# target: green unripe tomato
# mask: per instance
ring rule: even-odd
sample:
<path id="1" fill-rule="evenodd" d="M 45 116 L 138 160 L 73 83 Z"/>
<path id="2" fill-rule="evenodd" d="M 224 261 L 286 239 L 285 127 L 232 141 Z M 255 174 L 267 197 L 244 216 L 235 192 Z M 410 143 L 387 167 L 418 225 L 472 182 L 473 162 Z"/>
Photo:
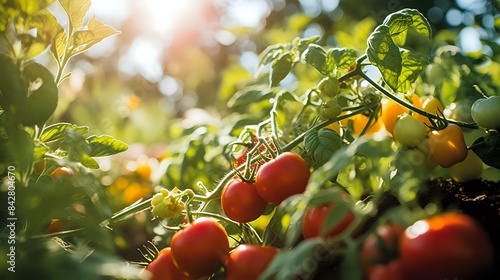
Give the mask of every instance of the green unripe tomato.
<path id="1" fill-rule="evenodd" d="M 477 99 L 473 104 L 471 108 L 471 115 L 474 121 L 481 127 L 493 129 L 500 128 L 500 113 L 499 115 L 500 107 L 500 96 L 493 96 L 483 99 Z"/>
<path id="2" fill-rule="evenodd" d="M 419 121 L 408 114 L 404 114 L 398 118 L 395 124 L 394 131 L 394 136 L 395 140 L 403 146 L 408 147 L 417 147 L 420 143 L 426 139 L 426 131 L 425 127 L 422 122 Z"/>
<path id="3" fill-rule="evenodd" d="M 327 119 L 331 119 L 335 118 L 341 114 L 342 110 L 341 106 L 339 105 L 337 101 L 331 100 L 326 102 L 322 105 L 322 106 L 320 110 L 320 114 L 322 118 Z"/>
<path id="4" fill-rule="evenodd" d="M 320 81 L 320 82 L 318 86 L 318 91 L 326 97 L 335 97 L 339 92 L 339 88 L 340 84 L 337 78 L 333 77 L 327 77 Z"/>

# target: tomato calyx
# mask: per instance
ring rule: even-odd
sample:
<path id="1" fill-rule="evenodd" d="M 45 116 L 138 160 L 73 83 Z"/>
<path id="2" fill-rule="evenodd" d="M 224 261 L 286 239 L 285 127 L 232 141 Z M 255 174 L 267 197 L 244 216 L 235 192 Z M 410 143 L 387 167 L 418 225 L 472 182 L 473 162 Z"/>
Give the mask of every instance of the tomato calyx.
<path id="1" fill-rule="evenodd" d="M 425 126 L 435 131 L 437 131 L 445 129 L 449 124 L 449 120 L 445 117 L 443 112 L 438 108 L 436 114 L 437 117 L 435 118 L 426 112 L 426 115 L 430 123 L 430 126 L 426 123 L 424 123 Z"/>

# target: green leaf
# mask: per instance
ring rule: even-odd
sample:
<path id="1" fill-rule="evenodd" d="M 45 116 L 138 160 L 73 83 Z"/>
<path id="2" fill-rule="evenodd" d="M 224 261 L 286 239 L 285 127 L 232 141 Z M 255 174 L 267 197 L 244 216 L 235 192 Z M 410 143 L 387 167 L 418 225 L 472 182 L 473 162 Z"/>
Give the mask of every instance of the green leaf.
<path id="1" fill-rule="evenodd" d="M 61 140 L 65 138 L 66 138 L 66 130 L 71 130 L 81 132 L 79 133 L 84 134 L 88 133 L 89 127 L 85 126 L 78 126 L 74 124 L 66 123 L 57 123 L 52 125 L 51 125 L 44 128 L 40 137 L 40 140 L 44 142 L 51 142 Z"/>
<path id="2" fill-rule="evenodd" d="M 27 86 L 28 90 L 28 98 L 25 104 L 18 107 L 16 114 L 21 123 L 28 126 L 37 125 L 41 128 L 56 109 L 58 101 L 58 90 L 51 72 L 39 63 L 31 63 L 22 70 L 28 84 Z"/>
<path id="3" fill-rule="evenodd" d="M 314 162 L 313 166 L 317 167 L 322 165 L 329 160 L 332 156 L 342 145 L 342 141 L 340 135 L 336 131 L 329 129 L 322 129 L 318 130 L 311 130 L 307 132 L 304 138 L 305 147 L 306 151 L 311 157 Z"/>
<path id="4" fill-rule="evenodd" d="M 232 108 L 240 106 L 247 106 L 250 104 L 258 102 L 264 100 L 268 99 L 274 95 L 274 91 L 263 85 L 252 86 L 246 87 L 241 90 L 237 91 L 229 100 L 227 104 L 229 108 Z"/>
<path id="5" fill-rule="evenodd" d="M 320 261 L 322 261 L 321 256 L 326 255 L 328 249 L 323 239 L 319 238 L 314 238 L 312 239 L 305 240 L 292 249 L 283 249 L 279 252 L 259 279 L 263 280 L 272 279 L 276 280 L 299 279 L 310 279 L 308 278 L 303 278 L 303 273 L 312 273 L 315 271 L 310 271 L 310 265 L 319 265 Z"/>
<path id="6" fill-rule="evenodd" d="M 315 44 L 310 44 L 303 54 L 303 60 L 315 68 L 322 74 L 328 77 L 329 73 L 329 72 L 326 66 L 326 60 L 327 54 L 325 50 L 320 46 Z"/>
<path id="7" fill-rule="evenodd" d="M 90 20 L 88 24 L 88 30 L 80 30 L 75 32 L 72 37 L 72 42 L 69 48 L 71 51 L 71 55 L 75 55 L 79 53 L 83 52 L 87 50 L 104 39 L 110 36 L 115 35 L 121 33 L 110 26 L 109 26 L 100 21 L 96 20 L 94 15 Z"/>
<path id="8" fill-rule="evenodd" d="M 326 235 L 330 230 L 340 223 L 340 222 L 347 214 L 350 209 L 345 203 L 336 203 L 328 212 L 323 225 L 322 226 L 320 230 L 320 234 L 322 235 Z"/>
<path id="9" fill-rule="evenodd" d="M 53 39 L 52 44 L 50 49 L 52 52 L 57 61 L 60 62 L 64 53 L 66 47 L 67 33 L 63 30 L 57 34 Z"/>
<path id="10" fill-rule="evenodd" d="M 108 135 L 104 135 L 98 136 L 94 135 L 87 138 L 87 140 L 91 148 L 89 156 L 94 157 L 99 157 L 112 155 L 128 150 L 128 145 L 123 142 L 116 139 Z"/>
<path id="11" fill-rule="evenodd" d="M 31 0 L 18 0 L 19 9 L 24 13 L 28 15 L 30 15 L 45 8 L 51 4 L 55 0 L 39 0 L 35 1 Z"/>
<path id="12" fill-rule="evenodd" d="M 349 68 L 357 59 L 357 53 L 354 49 L 342 48 L 333 48 L 328 51 L 327 56 L 327 68 L 330 69 L 330 72 L 334 70 L 337 71 Z"/>
<path id="13" fill-rule="evenodd" d="M 259 64 L 261 67 L 268 64 L 272 62 L 285 50 L 286 46 L 285 44 L 279 44 L 275 45 L 272 45 L 267 47 L 260 55 L 260 60 Z"/>
<path id="14" fill-rule="evenodd" d="M 479 138 L 472 144 L 471 148 L 481 159 L 484 163 L 495 168 L 500 169 L 500 134 L 496 132 L 492 132 L 487 135 Z"/>
<path id="15" fill-rule="evenodd" d="M 420 34 L 430 39 L 431 37 L 431 30 L 430 25 L 426 18 L 417 10 L 413 9 L 404 9 L 397 12 L 391 14 L 387 16 L 383 23 L 385 25 L 389 27 L 389 34 L 394 37 L 402 35 L 401 41 L 403 42 L 405 41 L 408 28 L 413 27 Z"/>
<path id="16" fill-rule="evenodd" d="M 80 159 L 80 163 L 85 167 L 92 169 L 99 169 L 99 165 L 97 161 L 93 158 L 86 154 L 82 154 Z"/>
<path id="17" fill-rule="evenodd" d="M 398 87 L 398 80 L 402 70 L 402 59 L 399 48 L 393 41 L 389 33 L 389 27 L 384 25 L 380 25 L 372 32 L 368 39 L 368 43 L 367 54 L 370 61 L 374 66 L 378 67 L 382 74 L 384 80 L 392 90 L 396 91 Z"/>
<path id="18" fill-rule="evenodd" d="M 300 53 L 306 50 L 309 46 L 310 45 L 319 41 L 320 37 L 321 36 L 311 36 L 313 37 L 305 38 L 295 38 L 293 41 L 293 45 L 295 45 Z"/>
<path id="19" fill-rule="evenodd" d="M 83 21 L 85 16 L 89 9 L 91 4 L 91 0 L 58 0 L 66 12 L 69 18 L 70 25 L 71 27 L 70 34 L 75 30 L 80 29 L 83 25 Z"/>
<path id="20" fill-rule="evenodd" d="M 292 68 L 293 64 L 292 53 L 290 52 L 286 52 L 282 54 L 272 63 L 270 75 L 270 83 L 271 87 L 275 87 L 276 86 L 288 75 Z"/>
<path id="21" fill-rule="evenodd" d="M 33 162 L 34 150 L 34 143 L 32 138 L 29 133 L 22 129 L 14 129 L 8 139 L 10 147 L 8 152 L 12 153 L 12 157 L 14 160 L 14 166 L 16 170 L 22 175 L 26 174 Z"/>
<path id="22" fill-rule="evenodd" d="M 419 76 L 424 67 L 429 63 L 428 59 L 425 55 L 415 52 L 411 52 L 407 50 L 401 50 L 402 64 L 402 70 L 400 75 L 398 79 L 398 87 L 397 91 L 405 93 L 413 89 L 412 85 L 416 80 Z"/>

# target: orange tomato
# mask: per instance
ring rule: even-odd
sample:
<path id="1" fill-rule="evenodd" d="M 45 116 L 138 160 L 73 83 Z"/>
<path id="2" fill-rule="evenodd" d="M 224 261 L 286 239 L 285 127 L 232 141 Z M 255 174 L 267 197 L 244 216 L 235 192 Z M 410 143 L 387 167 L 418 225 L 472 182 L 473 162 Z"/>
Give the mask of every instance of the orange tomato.
<path id="1" fill-rule="evenodd" d="M 440 100 L 431 96 L 424 100 L 422 107 L 423 110 L 432 114 L 437 114 L 438 110 L 442 112 L 444 111 L 444 108 Z M 427 117 L 428 116 L 422 115 L 417 113 L 416 115 L 415 113 L 415 118 L 425 124 L 430 125 L 429 121 Z M 431 130 L 427 127 L 426 125 L 427 130 Z"/>
<path id="2" fill-rule="evenodd" d="M 366 116 L 362 114 L 359 114 L 352 117 L 353 125 L 353 127 L 355 134 L 360 135 L 363 130 L 368 123 L 370 117 Z M 383 125 L 382 118 L 378 117 L 375 122 L 372 122 L 372 123 L 368 129 L 366 130 L 365 135 L 371 135 L 379 131 L 383 128 Z"/>
<path id="3" fill-rule="evenodd" d="M 389 135 L 393 136 L 394 129 L 397 118 L 404 113 L 409 113 L 409 109 L 396 102 L 392 100 L 388 100 L 387 102 L 383 103 L 382 108 L 382 120 L 385 128 Z M 414 106 L 418 108 L 422 108 L 422 103 L 419 98 L 417 94 L 411 94 L 411 102 Z"/>
<path id="4" fill-rule="evenodd" d="M 452 166 L 457 163 L 461 162 L 467 158 L 468 152 L 463 133 L 459 126 L 450 123 L 446 128 L 432 131 L 428 139 L 429 150 L 438 164 L 442 167 L 447 168 Z"/>

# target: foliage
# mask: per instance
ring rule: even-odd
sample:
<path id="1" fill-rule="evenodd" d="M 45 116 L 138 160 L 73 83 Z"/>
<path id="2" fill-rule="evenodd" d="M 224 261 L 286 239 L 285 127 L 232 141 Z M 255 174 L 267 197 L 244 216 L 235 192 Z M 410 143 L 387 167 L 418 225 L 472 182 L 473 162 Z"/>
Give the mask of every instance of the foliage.
<path id="1" fill-rule="evenodd" d="M 261 277 L 265 279 L 312 278 L 325 270 L 338 271 L 340 279 L 361 279 L 365 277 L 359 253 L 362 244 L 378 226 L 389 221 L 406 227 L 418 220 L 445 211 L 435 204 L 420 205 L 417 198 L 425 189 L 427 179 L 452 176 L 448 167 L 438 167 L 429 140 L 433 133 L 445 134 L 447 128 L 458 126 L 465 147 L 475 152 L 487 168 L 498 171 L 500 143 L 497 128 L 478 126 L 470 116 L 463 117 L 457 107 L 487 96 L 497 96 L 500 82 L 483 67 L 485 62 L 498 66 L 498 48 L 494 48 L 493 40 L 483 42 L 492 48 L 493 55 L 463 53 L 440 33 L 433 36 L 429 22 L 418 10 L 406 8 L 390 14 L 378 25 L 370 18 L 359 22 L 349 46 L 327 44 L 320 36 L 294 38 L 287 42 L 275 42 L 262 51 L 256 78 L 231 64 L 224 73 L 219 93 L 226 104 L 220 114 L 208 114 L 201 110 L 193 110 L 195 122 L 171 120 L 163 132 L 170 141 L 160 154 L 148 154 L 107 134 L 94 134 L 94 126 L 64 122 L 50 123 L 59 105 L 62 82 L 72 74 L 66 71 L 70 59 L 118 32 L 94 17 L 85 22 L 91 1 L 6 1 L 0 9 L 0 29 L 2 49 L 0 71 L 5 74 L 0 77 L 0 171 L 3 177 L 2 200 L 6 201 L 14 188 L 17 204 L 3 213 L 6 218 L 17 218 L 15 231 L 16 277 L 36 277 L 40 279 L 65 279 L 70 274 L 83 279 L 132 279 L 141 277 L 139 267 L 116 256 L 117 247 L 131 245 L 133 237 L 121 235 L 121 222 L 134 217 L 130 231 L 142 228 L 157 248 L 168 247 L 172 236 L 190 227 L 192 221 L 202 217 L 215 218 L 230 238 L 232 248 L 242 244 L 272 245 L 281 249 Z M 259 167 L 287 152 L 292 152 L 304 159 L 312 173 L 304 192 L 292 195 L 277 205 L 268 205 L 262 216 L 248 223 L 233 221 L 222 212 L 220 199 L 224 186 L 235 179 L 256 184 Z M 396 142 L 379 122 L 387 101 L 393 101 L 405 107 L 411 121 L 431 124 L 419 143 Z M 334 203 L 327 215 L 319 233 L 326 233 L 349 213 L 354 218 L 339 235 L 303 239 L 302 222 L 307 209 Z M 422 100 L 431 96 L 443 102 L 445 112 L 427 112 L 412 100 L 413 94 Z M 33 60 L 46 50 L 50 51 L 57 66 L 56 74 Z M 313 19 L 298 15 L 289 19 L 286 38 Z M 68 17 L 64 28 L 46 8 L 54 2 L 60 4 Z M 115 154 L 114 160 L 123 161 L 104 175 L 98 173 Z M 140 103 L 132 93 L 125 101 L 127 109 L 133 111 Z M 73 174 L 55 177 L 52 172 L 60 167 L 70 167 Z M 224 279 L 225 271 L 221 266 L 209 279 Z M 412 40 L 421 40 L 424 47 L 414 48 L 407 43 Z M 11 248 L 2 240 L 0 249 L 5 257 Z M 281 176 L 273 179 L 286 182 L 286 168 L 281 167 Z M 4 227 L 2 237 L 9 241 L 10 228 Z M 271 28 L 265 38 L 271 38 L 280 31 Z M 339 42 L 345 42 L 349 34 L 339 32 Z M 387 197 L 394 198 L 395 203 L 387 210 Z M 146 129 L 163 121 L 143 124 Z M 8 262 L 3 262 L 2 273 L 7 272 Z M 123 124 L 116 124 L 118 134 Z"/>

